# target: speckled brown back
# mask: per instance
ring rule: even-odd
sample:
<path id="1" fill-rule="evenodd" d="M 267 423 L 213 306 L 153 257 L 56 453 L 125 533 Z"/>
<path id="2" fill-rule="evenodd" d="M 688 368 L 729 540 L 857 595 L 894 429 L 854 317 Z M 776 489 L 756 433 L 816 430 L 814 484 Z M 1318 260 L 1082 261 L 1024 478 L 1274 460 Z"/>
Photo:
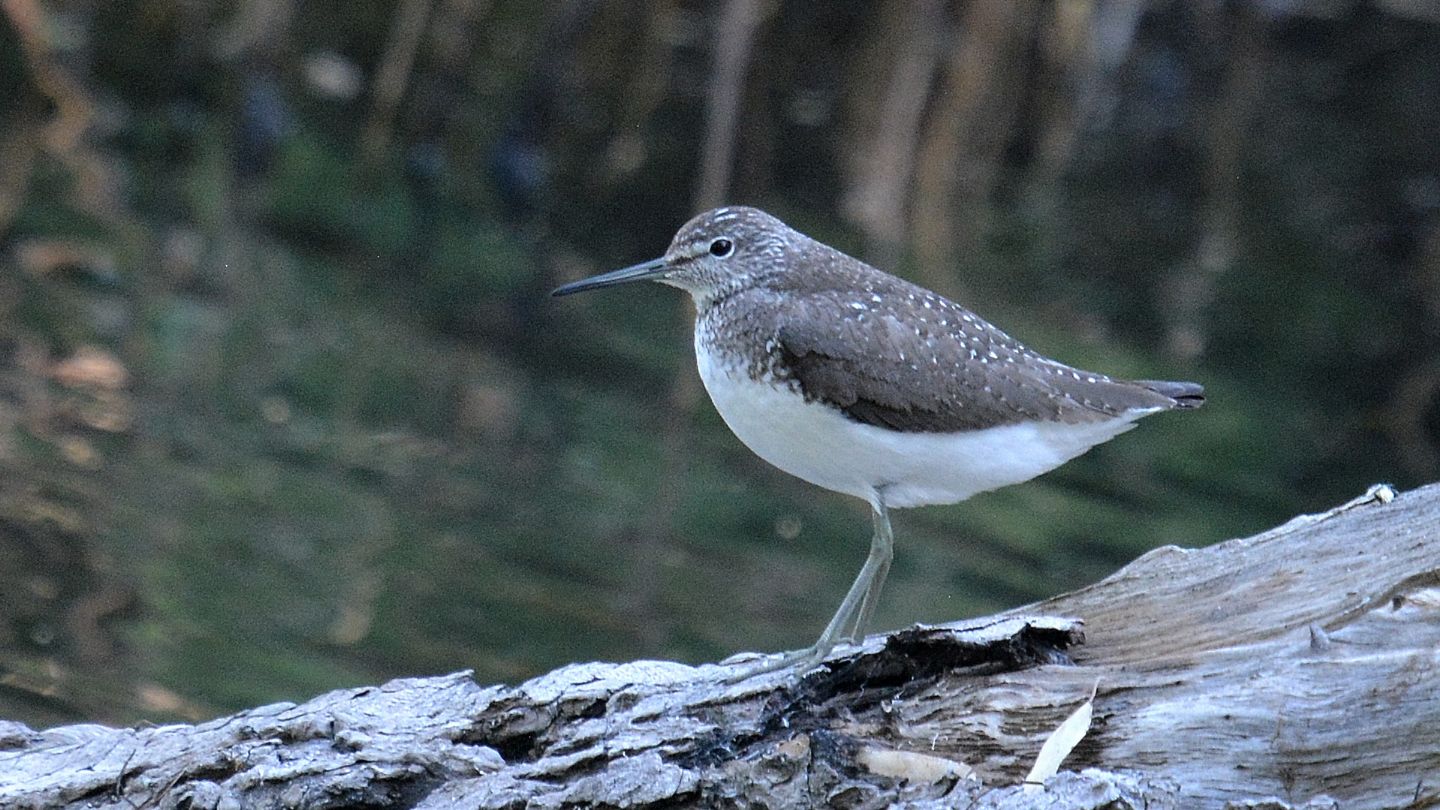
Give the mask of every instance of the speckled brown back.
<path id="1" fill-rule="evenodd" d="M 960 432 L 1036 420 L 1070 423 L 1100 422 L 1133 411 L 1198 406 L 1203 399 L 1201 387 L 1193 383 L 1131 382 L 1076 369 L 1038 355 L 965 308 L 792 231 L 795 238 L 786 239 L 783 272 L 755 273 L 754 283 L 708 301 L 699 314 L 699 335 L 714 351 L 746 357 L 750 376 L 796 386 L 808 401 L 824 402 L 860 422 L 906 432 Z"/>

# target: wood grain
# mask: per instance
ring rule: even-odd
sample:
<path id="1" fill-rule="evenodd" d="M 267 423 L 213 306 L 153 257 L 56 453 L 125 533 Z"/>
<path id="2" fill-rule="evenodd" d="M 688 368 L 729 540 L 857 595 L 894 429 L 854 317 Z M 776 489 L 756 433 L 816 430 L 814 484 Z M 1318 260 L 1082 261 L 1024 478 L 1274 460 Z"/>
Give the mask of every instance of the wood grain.
<path id="1" fill-rule="evenodd" d="M 462 808 L 658 807 L 1288 808 L 1440 807 L 1440 486 L 1394 497 L 1382 488 L 1324 514 L 1299 518 L 1267 533 L 1198 550 L 1157 549 L 1093 586 L 990 619 L 900 631 L 840 651 L 802 679 L 779 673 L 729 684 L 730 663 L 695 667 L 667 662 L 571 665 L 515 687 L 476 685 L 467 673 L 333 692 L 302 704 L 261 707 L 196 726 L 125 729 L 81 725 L 39 731 L 0 722 L 0 807 L 100 807 L 369 807 Z M 1020 784 L 1045 739 L 1095 689 L 1091 730 L 1041 792 L 1025 793 Z"/>

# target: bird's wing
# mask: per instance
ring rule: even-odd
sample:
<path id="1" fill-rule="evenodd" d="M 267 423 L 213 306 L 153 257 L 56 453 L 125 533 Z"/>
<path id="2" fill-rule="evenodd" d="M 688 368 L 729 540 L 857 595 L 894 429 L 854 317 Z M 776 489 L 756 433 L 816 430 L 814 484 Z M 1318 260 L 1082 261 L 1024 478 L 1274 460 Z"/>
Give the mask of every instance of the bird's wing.
<path id="1" fill-rule="evenodd" d="M 775 338 L 780 368 L 798 383 L 807 399 L 824 402 L 859 422 L 907 432 L 962 432 L 1038 419 L 1071 423 L 1101 421 L 1134 409 L 1162 409 L 1175 406 L 1171 397 L 1136 384 L 1078 370 L 1036 355 L 998 329 L 955 304 L 935 296 L 936 307 L 917 323 L 912 306 L 904 319 L 882 299 L 859 310 L 856 303 L 829 296 L 815 296 L 795 304 L 779 322 Z"/>

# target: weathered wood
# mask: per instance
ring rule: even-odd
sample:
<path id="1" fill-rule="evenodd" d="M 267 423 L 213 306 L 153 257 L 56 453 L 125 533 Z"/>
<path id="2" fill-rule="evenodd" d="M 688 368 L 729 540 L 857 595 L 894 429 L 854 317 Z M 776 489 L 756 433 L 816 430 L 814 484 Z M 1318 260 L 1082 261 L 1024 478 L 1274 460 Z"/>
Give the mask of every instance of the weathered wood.
<path id="1" fill-rule="evenodd" d="M 664 662 L 571 665 L 516 687 L 477 686 L 467 673 L 333 692 L 303 704 L 262 707 L 200 725 L 131 730 L 78 725 L 40 732 L 0 722 L 0 807 L 412 807 L 423 808 L 771 806 L 1042 808 L 1423 807 L 1440 804 L 1440 485 L 1396 497 L 1382 489 L 1322 515 L 1300 518 L 1264 534 L 1196 551 L 1160 548 L 1094 586 L 995 618 L 940 628 L 911 628 L 840 651 L 800 680 L 777 673 L 729 685 L 727 664 L 693 667 Z M 1096 689 L 1094 724 L 1059 774 L 1029 794 L 1020 785 L 1045 737 Z"/>

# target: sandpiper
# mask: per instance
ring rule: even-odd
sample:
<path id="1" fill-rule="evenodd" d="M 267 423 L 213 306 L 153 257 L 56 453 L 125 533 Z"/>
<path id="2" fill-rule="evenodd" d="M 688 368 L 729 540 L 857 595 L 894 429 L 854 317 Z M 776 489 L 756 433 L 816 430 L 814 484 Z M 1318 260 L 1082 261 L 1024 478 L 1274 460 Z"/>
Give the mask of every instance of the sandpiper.
<path id="1" fill-rule="evenodd" d="M 893 539 L 888 509 L 960 502 L 972 495 L 1032 479 L 1131 428 L 1139 418 L 1161 411 L 1200 407 L 1203 388 L 1193 382 L 1129 381 L 1075 368 L 1037 354 L 962 306 L 805 236 L 759 209 L 735 206 L 710 210 L 685 223 L 661 258 L 561 286 L 555 296 L 648 279 L 680 288 L 691 294 L 697 310 L 694 343 L 700 378 L 725 423 L 748 448 L 774 466 L 818 486 L 867 500 L 873 509 L 874 532 L 870 552 L 858 576 L 815 644 L 748 669 L 744 675 L 790 667 L 806 670 L 823 660 L 839 641 L 862 639 L 893 557 Z"/>

